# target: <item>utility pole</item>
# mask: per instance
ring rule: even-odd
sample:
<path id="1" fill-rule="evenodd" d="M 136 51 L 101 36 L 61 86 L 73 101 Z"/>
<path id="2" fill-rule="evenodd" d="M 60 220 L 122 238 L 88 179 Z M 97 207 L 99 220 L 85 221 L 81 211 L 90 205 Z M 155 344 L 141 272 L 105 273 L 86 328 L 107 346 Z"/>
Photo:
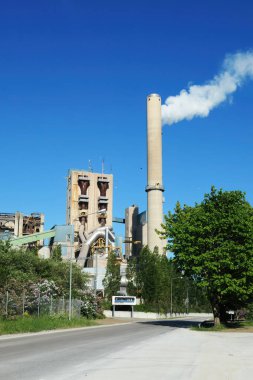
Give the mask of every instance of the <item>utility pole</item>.
<path id="1" fill-rule="evenodd" d="M 171 284 L 170 288 L 171 292 L 170 290 L 170 315 L 172 318 L 173 306 L 173 298 L 172 300 L 173 295 L 173 291 L 172 289 L 173 283 L 172 272 L 171 275 L 171 282 L 170 286 Z"/>
<path id="2" fill-rule="evenodd" d="M 70 225 L 72 226 L 72 233 L 67 234 L 66 238 L 66 242 L 69 242 L 70 252 L 70 261 L 69 280 L 69 319 L 70 321 L 72 317 L 72 273 L 73 269 L 72 267 L 73 265 L 72 260 L 74 244 L 74 225 Z"/>
<path id="3" fill-rule="evenodd" d="M 95 287 L 94 285 L 95 291 L 95 297 L 97 293 L 98 283 L 98 253 L 96 249 L 94 255 L 95 253 L 95 285 L 94 283 Z"/>
<path id="4" fill-rule="evenodd" d="M 71 320 L 72 316 L 72 246 L 71 248 L 71 252 L 70 263 L 69 280 L 69 320 Z"/>

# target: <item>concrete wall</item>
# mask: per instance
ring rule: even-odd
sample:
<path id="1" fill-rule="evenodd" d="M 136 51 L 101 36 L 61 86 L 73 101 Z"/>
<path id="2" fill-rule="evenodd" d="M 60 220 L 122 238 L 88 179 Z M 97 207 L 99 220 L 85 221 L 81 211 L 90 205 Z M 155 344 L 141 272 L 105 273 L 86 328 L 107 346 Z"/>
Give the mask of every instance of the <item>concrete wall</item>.
<path id="1" fill-rule="evenodd" d="M 179 314 L 180 313 L 173 313 L 171 317 L 170 314 L 165 315 L 149 312 L 150 313 L 140 312 L 135 312 L 134 310 L 133 316 L 134 318 L 141 319 L 165 319 L 169 318 L 188 317 L 196 317 L 213 318 L 213 314 L 211 313 L 191 313 L 187 314 L 183 313 Z M 116 309 L 114 316 L 118 318 L 131 318 L 131 312 L 129 311 L 117 311 Z M 112 317 L 112 311 L 110 310 L 105 310 L 103 314 L 107 317 Z"/>

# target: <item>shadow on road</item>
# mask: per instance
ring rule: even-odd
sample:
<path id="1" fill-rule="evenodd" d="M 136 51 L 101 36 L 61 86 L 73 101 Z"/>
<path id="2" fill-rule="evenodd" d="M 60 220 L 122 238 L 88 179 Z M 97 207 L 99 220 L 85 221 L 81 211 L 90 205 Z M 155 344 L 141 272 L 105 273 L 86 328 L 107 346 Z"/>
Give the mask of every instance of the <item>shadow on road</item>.
<path id="1" fill-rule="evenodd" d="M 157 326 L 171 327 L 178 328 L 186 328 L 197 327 L 201 321 L 183 320 L 161 320 L 157 321 L 144 321 L 138 322 L 136 323 L 155 326 Z"/>

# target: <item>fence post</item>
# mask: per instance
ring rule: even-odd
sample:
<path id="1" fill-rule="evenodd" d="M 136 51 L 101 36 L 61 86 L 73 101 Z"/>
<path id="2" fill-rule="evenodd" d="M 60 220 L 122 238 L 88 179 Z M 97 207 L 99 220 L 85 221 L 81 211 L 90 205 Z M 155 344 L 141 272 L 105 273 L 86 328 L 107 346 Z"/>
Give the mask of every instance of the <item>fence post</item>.
<path id="1" fill-rule="evenodd" d="M 8 315 L 8 307 L 9 297 L 9 293 L 7 289 L 6 294 L 6 303 L 5 308 L 6 318 Z"/>
<path id="2" fill-rule="evenodd" d="M 50 296 L 50 315 L 52 315 L 53 308 L 52 301 L 52 293 Z"/>
<path id="3" fill-rule="evenodd" d="M 81 299 L 79 299 L 79 319 L 81 316 L 81 303 L 82 303 Z"/>
<path id="4" fill-rule="evenodd" d="M 22 299 L 22 313 L 24 317 L 25 307 L 25 291 L 23 288 Z"/>
<path id="5" fill-rule="evenodd" d="M 38 318 L 40 315 L 40 289 L 39 291 L 38 304 L 38 308 L 37 313 L 38 311 Z"/>

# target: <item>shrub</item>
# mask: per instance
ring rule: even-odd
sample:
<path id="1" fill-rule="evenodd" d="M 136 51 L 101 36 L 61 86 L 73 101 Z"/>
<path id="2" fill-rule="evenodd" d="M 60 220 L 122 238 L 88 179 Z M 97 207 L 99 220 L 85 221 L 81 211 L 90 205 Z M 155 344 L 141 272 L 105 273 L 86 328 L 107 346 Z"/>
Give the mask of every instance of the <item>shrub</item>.
<path id="1" fill-rule="evenodd" d="M 102 318 L 103 318 L 103 313 L 102 302 L 100 298 L 96 297 L 94 293 L 89 290 L 87 290 L 82 293 L 80 298 L 81 300 L 81 315 L 89 319 Z"/>

